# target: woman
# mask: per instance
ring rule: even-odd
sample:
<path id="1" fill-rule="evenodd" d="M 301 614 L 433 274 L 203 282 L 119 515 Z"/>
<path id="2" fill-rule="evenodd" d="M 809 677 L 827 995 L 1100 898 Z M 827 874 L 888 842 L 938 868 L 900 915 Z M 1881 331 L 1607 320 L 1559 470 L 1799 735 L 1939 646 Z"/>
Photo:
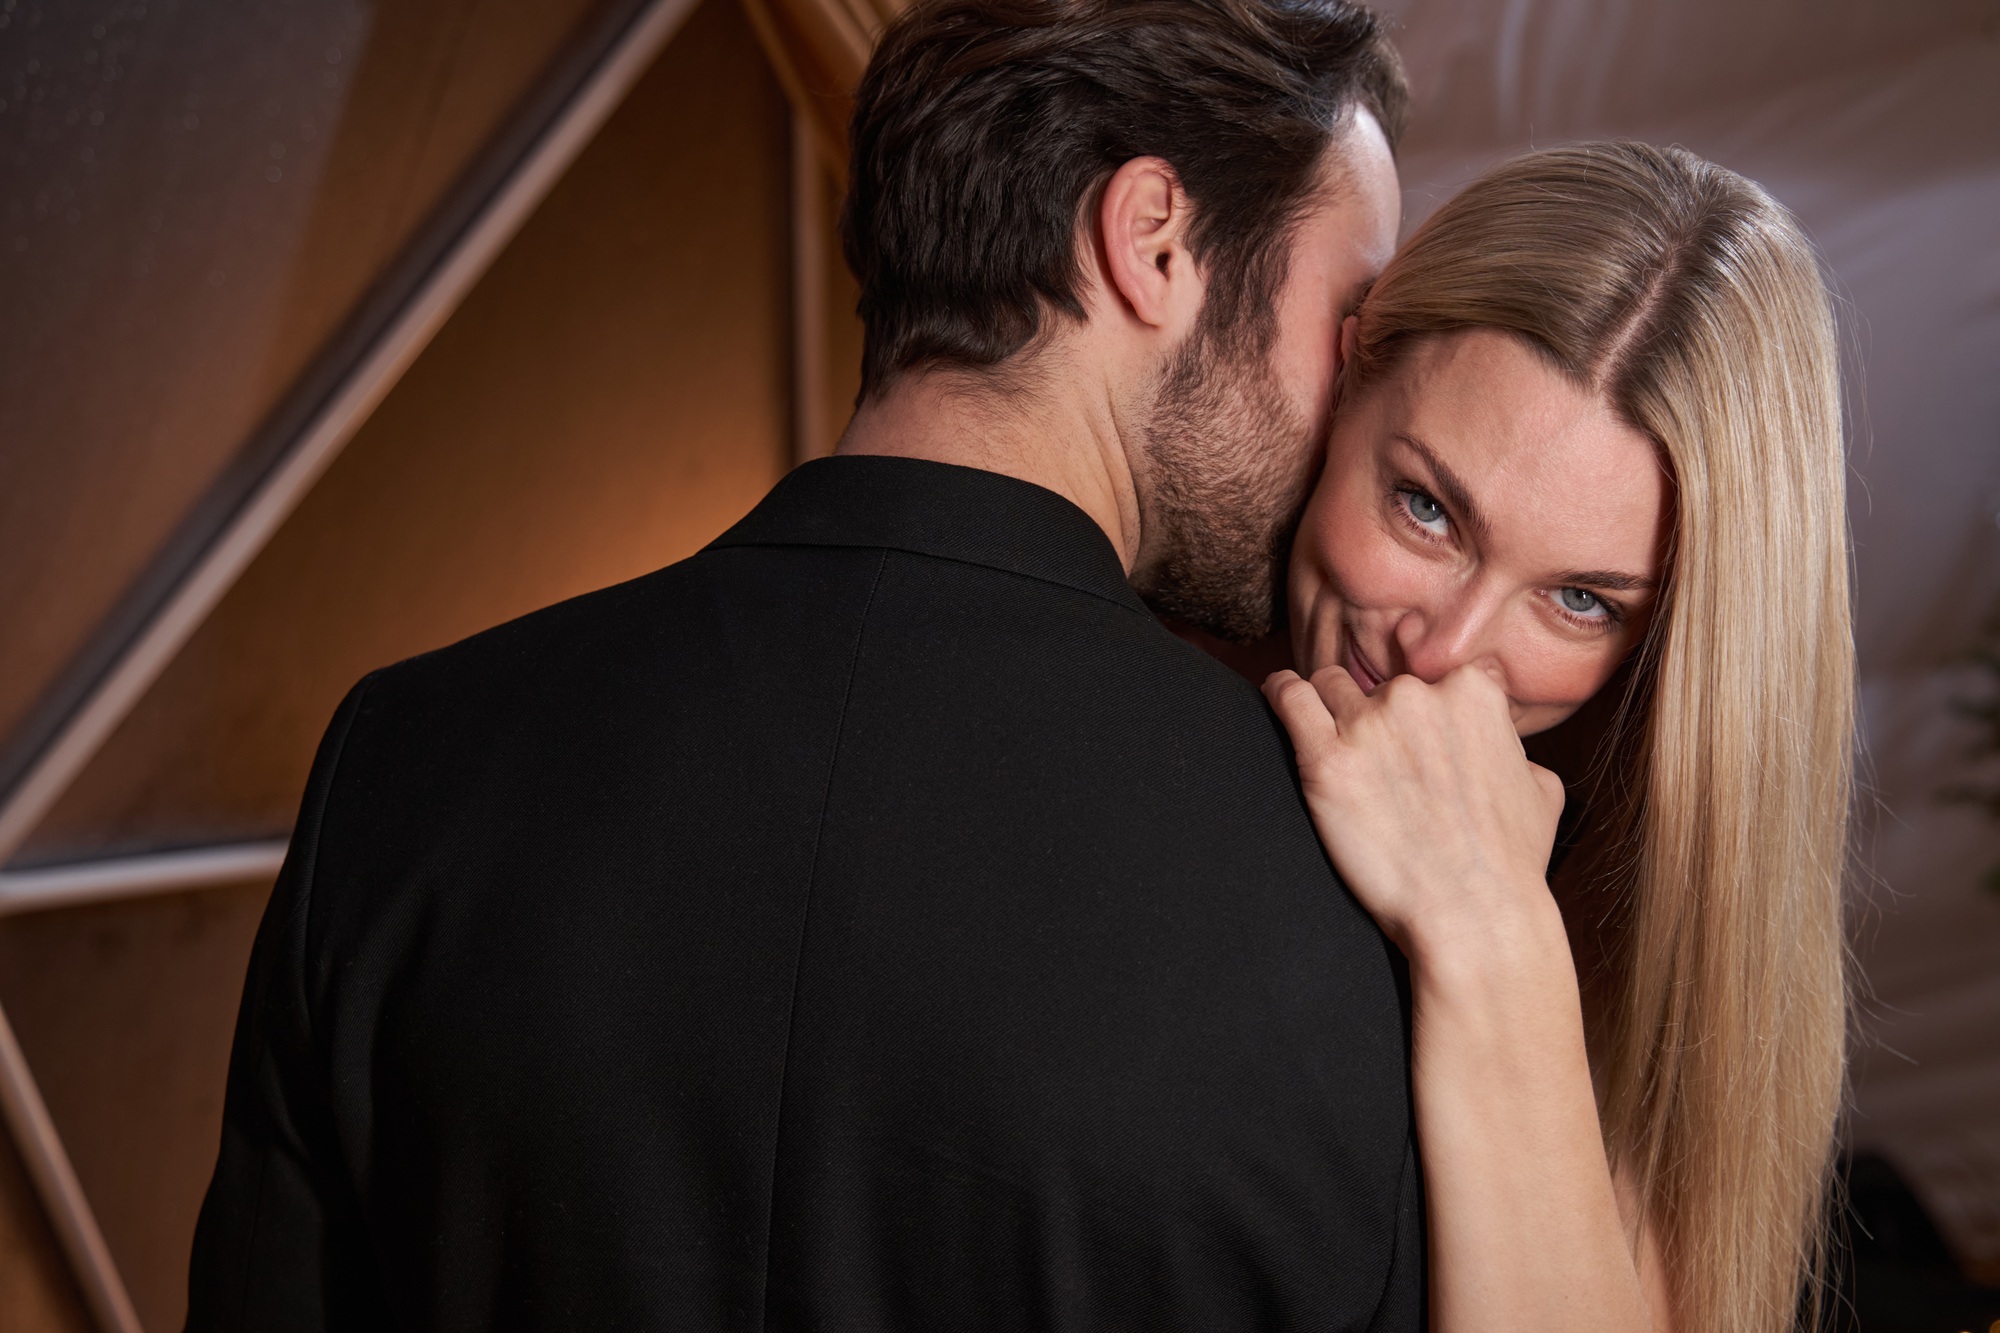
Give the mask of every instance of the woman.
<path id="1" fill-rule="evenodd" d="M 1410 959 L 1414 1013 L 1413 1083 L 1429 1207 L 1433 1328 L 1777 1332 L 1817 1305 L 1831 1149 L 1842 1089 L 1845 998 L 1840 905 L 1851 781 L 1853 678 L 1837 358 L 1829 299 L 1809 246 L 1785 211 L 1754 184 L 1681 151 L 1605 142 L 1537 153 L 1497 167 L 1446 205 L 1406 244 L 1343 333 L 1346 362 L 1327 468 L 1295 545 L 1291 584 L 1295 662 L 1265 687 L 1294 739 L 1315 824 L 1354 891 Z M 1545 733 L 1583 832 L 1548 876 L 1562 790 L 1516 739 Z"/>

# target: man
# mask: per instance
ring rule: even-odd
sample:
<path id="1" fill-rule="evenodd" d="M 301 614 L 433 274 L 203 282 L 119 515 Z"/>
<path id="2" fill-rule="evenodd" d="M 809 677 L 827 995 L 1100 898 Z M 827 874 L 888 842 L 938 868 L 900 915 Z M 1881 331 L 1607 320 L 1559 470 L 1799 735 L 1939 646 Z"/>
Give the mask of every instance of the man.
<path id="1" fill-rule="evenodd" d="M 347 698 L 329 732 L 254 956 L 232 1067 L 222 1153 L 195 1243 L 193 1329 L 1417 1329 L 1423 1250 L 1406 1086 L 1406 1037 L 1389 947 L 1332 874 L 1307 822 L 1279 730 L 1250 687 L 1161 628 L 1146 606 L 1236 640 L 1271 628 L 1281 553 L 1313 472 L 1336 377 L 1339 320 L 1389 254 L 1399 205 L 1389 145 L 1404 100 L 1393 57 L 1369 15 L 1336 0 L 950 0 L 918 9 L 888 33 L 859 95 L 845 236 L 868 331 L 863 399 L 838 457 L 799 469 L 739 525 L 694 559 L 372 675 Z"/>

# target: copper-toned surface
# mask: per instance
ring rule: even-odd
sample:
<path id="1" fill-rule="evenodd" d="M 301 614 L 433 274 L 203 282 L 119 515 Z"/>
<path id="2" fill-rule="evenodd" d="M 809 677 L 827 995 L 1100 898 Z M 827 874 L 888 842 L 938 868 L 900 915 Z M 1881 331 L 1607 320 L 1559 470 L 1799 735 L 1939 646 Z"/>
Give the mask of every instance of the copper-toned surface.
<path id="1" fill-rule="evenodd" d="M 21 916 L 0 922 L 0 996 L 141 1321 L 149 1330 L 177 1329 L 184 1316 L 187 1248 L 218 1140 L 228 1048 L 247 957 L 269 885 L 249 885 Z"/>
<path id="2" fill-rule="evenodd" d="M 826 162 L 835 175 L 844 177 L 846 166 L 846 128 L 852 114 L 853 96 L 883 26 L 906 7 L 908 0 L 740 0 L 792 104 L 807 116 Z"/>
<path id="3" fill-rule="evenodd" d="M 738 11 L 722 3 L 703 7 L 379 411 L 36 834 L 28 858 L 266 834 L 288 826 L 317 734 L 346 686 L 369 669 L 579 591 L 628 577 L 691 552 L 748 508 L 777 477 L 786 461 L 786 108 Z"/>
<path id="4" fill-rule="evenodd" d="M 824 340 L 823 412 L 826 440 L 836 443 L 852 415 L 860 382 L 863 328 L 856 312 L 858 285 L 842 257 L 836 224 L 840 202 L 839 184 L 831 172 L 823 179 L 826 196 L 821 213 L 826 229 L 825 245 L 828 258 L 824 268 L 825 291 L 820 305 L 823 323 L 818 335 Z"/>
<path id="5" fill-rule="evenodd" d="M 73 1284 L 14 1147 L 0 1136 L 0 1317 L 9 1333 L 93 1333 Z"/>
<path id="6" fill-rule="evenodd" d="M 292 5 L 48 10 L 9 34 L 0 145 L 8 160 L 0 218 L 0 452 L 0 622 L 8 626 L 8 651 L 0 661 L 0 740 L 16 727 L 375 275 L 514 106 L 590 7 L 591 0 L 437 0 L 372 8 L 331 0 Z"/>
<path id="7" fill-rule="evenodd" d="M 615 112 L 695 7 L 695 0 L 619 0 L 560 60 L 439 209 L 293 387 L 138 580 L 0 753 L 0 861 L 8 861 L 198 629 Z"/>

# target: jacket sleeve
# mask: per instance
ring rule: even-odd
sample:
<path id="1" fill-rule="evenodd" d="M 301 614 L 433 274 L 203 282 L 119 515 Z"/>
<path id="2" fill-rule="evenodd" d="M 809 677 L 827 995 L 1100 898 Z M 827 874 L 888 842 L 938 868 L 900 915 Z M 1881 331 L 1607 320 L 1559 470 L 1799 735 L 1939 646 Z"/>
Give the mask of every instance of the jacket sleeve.
<path id="1" fill-rule="evenodd" d="M 341 1162 L 332 1123 L 327 1068 L 316 1043 L 310 999 L 307 927 L 316 862 L 344 748 L 368 685 L 365 679 L 344 699 L 318 751 L 292 842 L 255 940 L 229 1066 L 219 1159 L 198 1220 L 191 1263 L 187 1328 L 193 1333 L 245 1330 L 280 1333 L 390 1327 L 389 1319 L 349 1175 Z"/>

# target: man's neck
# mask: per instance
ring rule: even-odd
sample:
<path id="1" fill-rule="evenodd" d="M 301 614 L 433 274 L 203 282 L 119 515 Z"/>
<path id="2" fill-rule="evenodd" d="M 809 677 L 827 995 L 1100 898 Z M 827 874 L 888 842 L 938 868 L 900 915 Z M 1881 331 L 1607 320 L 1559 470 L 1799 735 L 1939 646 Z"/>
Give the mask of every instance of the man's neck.
<path id="1" fill-rule="evenodd" d="M 1036 484 L 1072 500 L 1105 531 L 1129 573 L 1140 551 L 1140 514 L 1131 464 L 1123 444 L 1118 409 L 1108 392 L 1093 392 L 1073 378 L 1060 391 L 996 386 L 971 372 L 935 371 L 904 377 L 860 406 L 838 445 L 837 454 L 911 457 L 983 469 Z"/>

